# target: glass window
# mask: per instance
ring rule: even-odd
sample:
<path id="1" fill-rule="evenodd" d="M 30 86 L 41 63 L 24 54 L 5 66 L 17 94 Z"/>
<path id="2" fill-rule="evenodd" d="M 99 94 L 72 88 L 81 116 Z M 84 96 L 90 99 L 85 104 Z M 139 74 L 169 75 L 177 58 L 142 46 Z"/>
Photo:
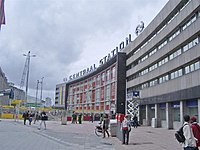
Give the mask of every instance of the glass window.
<path id="1" fill-rule="evenodd" d="M 200 62 L 199 61 L 194 64 L 195 68 L 195 70 L 198 70 L 200 67 Z"/>
<path id="2" fill-rule="evenodd" d="M 189 49 L 193 47 L 193 42 L 191 42 L 187 45 L 189 45 Z"/>
<path id="3" fill-rule="evenodd" d="M 163 77 L 159 78 L 159 83 L 162 83 L 163 79 L 161 78 Z"/>
<path id="4" fill-rule="evenodd" d="M 177 52 L 177 55 L 180 55 L 181 54 L 181 50 L 180 48 Z"/>
<path id="5" fill-rule="evenodd" d="M 188 45 L 185 45 L 183 48 L 183 50 L 184 52 L 188 50 Z"/>
<path id="6" fill-rule="evenodd" d="M 189 67 L 190 66 L 186 66 L 185 69 L 185 74 L 188 74 L 190 72 Z"/>
<path id="7" fill-rule="evenodd" d="M 178 71 L 175 71 L 174 74 L 174 78 L 177 78 L 178 76 Z"/>
<path id="8" fill-rule="evenodd" d="M 187 22 L 187 28 L 190 24 L 191 25 L 192 22 L 190 21 Z"/>
<path id="9" fill-rule="evenodd" d="M 173 37 L 174 36 L 169 37 L 169 41 L 170 41 L 174 38 Z"/>
<path id="10" fill-rule="evenodd" d="M 168 57 L 165 58 L 165 63 L 168 62 Z"/>
<path id="11" fill-rule="evenodd" d="M 191 64 L 190 66 L 190 70 L 191 72 L 194 71 L 194 64 Z"/>
<path id="12" fill-rule="evenodd" d="M 197 17 L 196 18 L 196 14 L 192 17 L 191 22 L 194 23 L 192 22 L 196 21 Z"/>
<path id="13" fill-rule="evenodd" d="M 199 43 L 198 38 L 197 38 L 193 40 L 193 44 L 194 46 L 198 44 Z"/>
<path id="14" fill-rule="evenodd" d="M 171 60 L 173 59 L 173 55 L 172 53 L 169 57 L 170 61 Z"/>
<path id="15" fill-rule="evenodd" d="M 182 69 L 181 69 L 179 70 L 178 71 L 178 76 L 182 76 Z"/>
<path id="16" fill-rule="evenodd" d="M 167 82 L 169 79 L 169 75 L 165 75 L 167 76 L 165 78 Z"/>
<path id="17" fill-rule="evenodd" d="M 176 33 L 176 35 L 179 35 L 180 34 L 180 30 L 179 29 Z"/>
<path id="18" fill-rule="evenodd" d="M 188 25 L 184 25 L 182 28 L 182 30 L 185 30 L 187 26 Z"/>
<path id="19" fill-rule="evenodd" d="M 158 64 L 160 67 L 162 64 L 161 60 Z"/>
<path id="20" fill-rule="evenodd" d="M 171 79 L 174 79 L 174 73 L 175 72 L 171 73 Z"/>

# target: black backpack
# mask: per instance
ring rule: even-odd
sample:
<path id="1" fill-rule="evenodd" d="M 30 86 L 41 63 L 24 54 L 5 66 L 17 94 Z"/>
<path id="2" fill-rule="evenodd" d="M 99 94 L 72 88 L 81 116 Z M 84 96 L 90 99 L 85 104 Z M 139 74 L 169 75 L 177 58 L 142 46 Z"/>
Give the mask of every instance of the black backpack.
<path id="1" fill-rule="evenodd" d="M 185 138 L 183 132 L 183 127 L 186 125 L 182 126 L 179 130 L 175 132 L 175 137 L 179 143 L 184 143 L 185 142 Z"/>

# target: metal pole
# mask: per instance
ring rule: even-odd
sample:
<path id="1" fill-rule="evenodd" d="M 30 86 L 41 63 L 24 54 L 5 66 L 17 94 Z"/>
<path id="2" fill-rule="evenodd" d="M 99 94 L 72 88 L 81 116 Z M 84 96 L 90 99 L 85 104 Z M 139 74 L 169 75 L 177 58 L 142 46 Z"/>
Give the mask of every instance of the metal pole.
<path id="1" fill-rule="evenodd" d="M 27 71 L 26 84 L 26 92 L 25 99 L 27 103 L 27 98 L 28 88 L 28 84 L 29 72 L 30 58 L 30 52 L 29 50 L 27 57 L 28 62 Z"/>
<path id="2" fill-rule="evenodd" d="M 30 57 L 36 57 L 36 55 L 30 55 L 30 50 L 27 55 L 24 54 L 23 56 L 27 56 L 27 68 L 26 81 L 26 88 L 25 99 L 27 103 L 28 88 L 29 74 L 30 61 Z"/>
<path id="3" fill-rule="evenodd" d="M 37 107 L 37 102 L 38 90 L 39 80 L 37 80 L 37 81 L 36 94 L 36 106 L 34 107 Z"/>
<path id="4" fill-rule="evenodd" d="M 41 90 L 40 99 L 42 102 L 42 94 L 43 82 L 44 77 L 42 77 L 41 80 Z"/>

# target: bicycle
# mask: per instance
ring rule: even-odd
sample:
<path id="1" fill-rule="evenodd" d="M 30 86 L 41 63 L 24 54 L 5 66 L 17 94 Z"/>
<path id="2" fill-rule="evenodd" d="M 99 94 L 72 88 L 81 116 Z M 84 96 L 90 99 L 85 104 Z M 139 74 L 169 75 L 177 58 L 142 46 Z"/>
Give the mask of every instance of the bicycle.
<path id="1" fill-rule="evenodd" d="M 101 125 L 97 125 L 95 129 L 95 133 L 98 137 L 102 136 L 103 132 L 103 129 Z"/>

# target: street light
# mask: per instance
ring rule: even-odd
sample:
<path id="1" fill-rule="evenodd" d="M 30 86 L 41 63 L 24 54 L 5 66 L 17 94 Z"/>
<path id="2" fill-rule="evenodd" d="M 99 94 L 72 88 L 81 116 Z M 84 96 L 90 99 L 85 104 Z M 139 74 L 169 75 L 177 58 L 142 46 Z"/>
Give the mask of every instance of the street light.
<path id="1" fill-rule="evenodd" d="M 36 93 L 36 104 L 35 104 L 37 108 L 38 93 L 39 85 L 40 84 L 41 84 L 41 88 L 40 101 L 42 101 L 42 94 L 43 82 L 44 76 L 43 78 L 42 76 L 41 81 L 37 80 Z"/>
<path id="2" fill-rule="evenodd" d="M 37 102 L 38 90 L 39 82 L 40 84 L 39 80 L 37 80 L 36 93 L 36 102 L 35 107 L 37 107 Z"/>
<path id="3" fill-rule="evenodd" d="M 44 77 L 42 77 L 41 80 L 41 90 L 40 99 L 42 102 L 42 94 L 43 82 Z"/>
<path id="4" fill-rule="evenodd" d="M 30 55 L 30 50 L 27 55 L 25 54 L 23 54 L 23 56 L 27 56 L 27 64 L 28 62 L 27 66 L 27 70 L 26 83 L 26 89 L 25 100 L 27 101 L 28 85 L 29 75 L 30 58 L 31 57 L 36 57 L 36 55 Z"/>

